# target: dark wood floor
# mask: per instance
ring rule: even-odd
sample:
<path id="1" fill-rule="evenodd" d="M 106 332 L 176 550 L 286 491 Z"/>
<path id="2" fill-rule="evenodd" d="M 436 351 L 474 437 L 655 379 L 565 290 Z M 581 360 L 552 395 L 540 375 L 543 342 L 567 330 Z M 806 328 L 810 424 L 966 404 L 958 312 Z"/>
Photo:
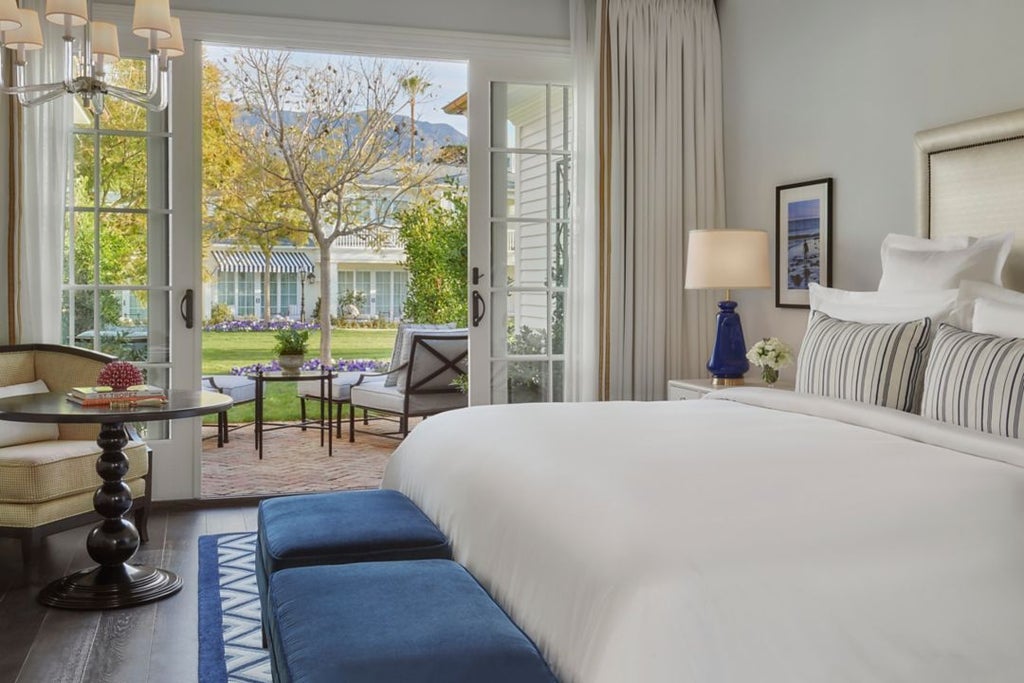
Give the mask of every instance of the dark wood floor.
<path id="1" fill-rule="evenodd" d="M 23 571 L 18 543 L 9 539 L 0 539 L 0 683 L 145 683 L 186 683 L 197 680 L 198 653 L 197 608 L 198 537 L 205 534 L 252 530 L 256 529 L 256 507 L 252 505 L 203 509 L 179 505 L 155 507 L 149 527 L 151 541 L 141 548 L 134 561 L 152 564 L 177 572 L 184 580 L 184 589 L 170 599 L 131 609 L 96 612 L 78 612 L 46 608 L 36 603 L 36 594 L 44 584 L 65 574 L 92 564 L 85 550 L 87 526 L 50 536 L 44 541 L 33 564 Z"/>

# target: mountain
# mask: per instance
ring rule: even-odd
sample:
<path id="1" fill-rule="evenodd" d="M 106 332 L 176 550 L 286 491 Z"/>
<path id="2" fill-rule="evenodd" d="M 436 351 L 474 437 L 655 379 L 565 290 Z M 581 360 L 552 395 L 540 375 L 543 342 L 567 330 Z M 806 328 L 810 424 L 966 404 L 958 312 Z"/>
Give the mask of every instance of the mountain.
<path id="1" fill-rule="evenodd" d="M 415 127 L 417 134 L 417 148 L 438 150 L 449 146 L 465 146 L 468 142 L 468 137 L 447 123 L 439 123 L 417 120 Z M 410 117 L 402 114 L 396 114 L 392 116 L 394 123 L 390 137 L 393 145 L 399 151 L 407 154 L 409 149 L 409 129 Z M 359 114 L 354 114 L 346 126 L 346 135 L 352 135 L 358 131 L 356 118 Z M 252 125 L 258 122 L 251 114 L 239 114 L 239 121 L 244 125 Z M 286 123 L 293 124 L 302 116 L 301 112 L 285 112 Z"/>

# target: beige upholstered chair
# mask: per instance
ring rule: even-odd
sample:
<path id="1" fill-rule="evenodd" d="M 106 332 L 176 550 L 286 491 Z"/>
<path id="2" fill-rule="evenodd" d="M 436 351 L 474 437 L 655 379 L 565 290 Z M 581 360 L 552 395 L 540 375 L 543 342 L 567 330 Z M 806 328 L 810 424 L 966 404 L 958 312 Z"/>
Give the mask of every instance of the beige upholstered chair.
<path id="1" fill-rule="evenodd" d="M 96 442 L 100 426 L 89 424 L 45 425 L 0 421 L 0 536 L 15 537 L 21 540 L 24 561 L 29 562 L 35 545 L 45 535 L 100 520 L 93 508 L 93 494 L 100 482 L 95 468 L 100 449 Z M 0 396 L 42 392 L 42 385 L 16 387 L 41 380 L 49 391 L 69 391 L 72 387 L 93 385 L 103 365 L 115 359 L 111 356 L 79 348 L 42 344 L 0 346 Z M 148 540 L 146 520 L 150 498 L 150 452 L 145 443 L 133 438 L 125 449 L 130 465 L 126 480 L 132 492 L 136 526 L 143 541 Z"/>
<path id="2" fill-rule="evenodd" d="M 356 408 L 361 408 L 399 416 L 399 433 L 404 437 L 408 432 L 408 418 L 418 416 L 427 416 L 466 406 L 468 402 L 467 395 L 451 382 L 467 373 L 468 353 L 468 331 L 464 329 L 440 329 L 436 330 L 409 330 L 404 332 L 405 338 L 396 342 L 401 344 L 401 362 L 387 373 L 362 375 L 350 390 L 349 440 L 354 441 Z"/>

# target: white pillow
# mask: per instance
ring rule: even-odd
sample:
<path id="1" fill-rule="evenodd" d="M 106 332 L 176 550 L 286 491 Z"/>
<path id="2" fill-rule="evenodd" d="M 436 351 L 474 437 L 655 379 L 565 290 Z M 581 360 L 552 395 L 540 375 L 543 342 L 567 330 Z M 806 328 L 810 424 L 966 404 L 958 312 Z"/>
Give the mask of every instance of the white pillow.
<path id="1" fill-rule="evenodd" d="M 974 311 L 976 301 L 982 298 L 1012 306 L 1024 311 L 1024 293 L 997 286 L 987 282 L 973 281 L 968 280 L 961 283 L 954 312 L 949 322 L 960 329 L 972 331 L 978 331 L 973 329 Z"/>
<path id="2" fill-rule="evenodd" d="M 931 252 L 942 251 L 949 251 L 963 249 L 971 245 L 977 239 L 967 236 L 951 236 L 933 239 L 895 233 L 890 233 L 883 240 L 881 247 L 881 254 L 882 264 L 886 262 L 889 252 L 892 248 L 915 251 L 927 251 Z"/>
<path id="3" fill-rule="evenodd" d="M 1024 338 L 1024 307 L 993 300 L 982 298 L 975 301 L 971 330 L 976 333 L 996 335 L 1001 337 L 1014 338 Z"/>
<path id="4" fill-rule="evenodd" d="M 957 288 L 962 280 L 977 280 L 1002 285 L 1002 273 L 1012 247 L 1014 236 L 1011 232 L 981 238 L 966 248 L 948 251 L 924 251 L 894 248 L 889 248 L 883 263 L 883 273 L 878 287 L 878 291 L 913 291 Z"/>
<path id="5" fill-rule="evenodd" d="M 809 287 L 810 306 L 812 311 L 819 311 L 835 319 L 863 323 L 900 323 L 929 318 L 938 323 L 946 320 L 956 304 L 958 293 L 956 289 L 925 291 L 902 292 L 897 295 L 892 292 L 857 292 L 825 287 L 812 282 Z"/>
<path id="6" fill-rule="evenodd" d="M 0 447 L 43 441 L 57 440 L 60 436 L 57 424 L 35 423 L 23 423 L 11 421 L 1 421 L 0 426 Z M 23 395 L 46 393 L 49 389 L 43 380 L 37 380 L 33 382 L 0 387 L 0 398 L 4 398 Z"/>

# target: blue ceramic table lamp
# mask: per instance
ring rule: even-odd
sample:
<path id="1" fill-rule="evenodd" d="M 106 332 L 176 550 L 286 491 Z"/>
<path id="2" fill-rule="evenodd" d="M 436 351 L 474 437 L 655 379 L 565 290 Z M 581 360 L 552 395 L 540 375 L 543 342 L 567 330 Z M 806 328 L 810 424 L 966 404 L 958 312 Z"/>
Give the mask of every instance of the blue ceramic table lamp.
<path id="1" fill-rule="evenodd" d="M 745 288 L 766 288 L 771 286 L 768 232 L 757 230 L 716 229 L 689 231 L 688 236 L 685 289 L 725 289 L 725 299 L 719 302 L 719 311 L 717 315 L 717 333 L 711 357 L 707 364 L 714 386 L 731 386 L 744 384 L 743 376 L 750 367 L 745 355 L 747 351 L 736 302 L 731 300 L 731 290 Z"/>

